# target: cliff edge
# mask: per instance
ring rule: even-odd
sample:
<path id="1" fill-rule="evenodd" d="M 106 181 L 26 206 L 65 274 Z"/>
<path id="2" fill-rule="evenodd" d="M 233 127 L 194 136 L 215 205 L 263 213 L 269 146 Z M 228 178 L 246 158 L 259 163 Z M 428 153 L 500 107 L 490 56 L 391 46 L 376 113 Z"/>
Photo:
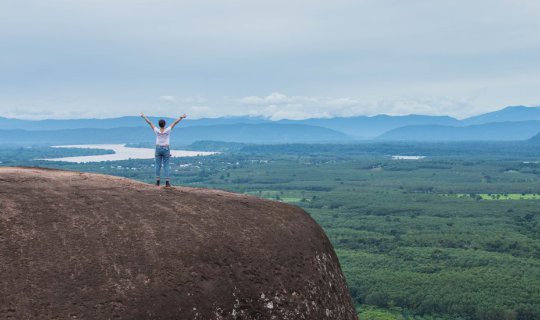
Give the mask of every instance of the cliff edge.
<path id="1" fill-rule="evenodd" d="M 180 187 L 169 190 L 123 178 L 94 174 L 44 169 L 2 167 L 0 171 L 0 319 L 232 319 L 357 319 L 337 258 L 329 241 L 319 226 L 300 208 L 254 197 L 213 190 Z"/>

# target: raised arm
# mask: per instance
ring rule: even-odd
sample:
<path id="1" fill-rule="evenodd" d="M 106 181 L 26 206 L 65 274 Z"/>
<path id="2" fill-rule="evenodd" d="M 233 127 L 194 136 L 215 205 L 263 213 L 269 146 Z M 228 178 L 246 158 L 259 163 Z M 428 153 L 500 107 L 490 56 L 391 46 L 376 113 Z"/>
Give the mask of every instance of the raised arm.
<path id="1" fill-rule="evenodd" d="M 150 125 L 153 130 L 155 129 L 155 127 L 151 121 L 142 113 L 141 112 L 141 117 Z"/>
<path id="2" fill-rule="evenodd" d="M 171 126 L 171 129 L 173 129 L 179 122 L 187 117 L 186 114 L 183 114 L 183 115 L 173 122 Z"/>

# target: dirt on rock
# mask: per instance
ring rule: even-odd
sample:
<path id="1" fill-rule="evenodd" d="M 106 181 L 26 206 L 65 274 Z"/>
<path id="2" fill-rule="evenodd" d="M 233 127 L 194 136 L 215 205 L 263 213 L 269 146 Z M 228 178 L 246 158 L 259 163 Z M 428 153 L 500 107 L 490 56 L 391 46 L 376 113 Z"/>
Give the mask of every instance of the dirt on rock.
<path id="1" fill-rule="evenodd" d="M 335 252 L 321 228 L 301 209 L 287 204 L 221 191 L 181 187 L 166 189 L 127 179 L 103 175 L 45 169 L 0 167 L 0 319 L 311 319 L 357 319 Z"/>

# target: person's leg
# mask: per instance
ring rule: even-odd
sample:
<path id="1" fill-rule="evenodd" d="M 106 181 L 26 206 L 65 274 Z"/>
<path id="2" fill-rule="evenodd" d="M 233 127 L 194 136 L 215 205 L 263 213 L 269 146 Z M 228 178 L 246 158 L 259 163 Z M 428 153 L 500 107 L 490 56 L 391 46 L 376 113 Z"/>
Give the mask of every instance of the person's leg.
<path id="1" fill-rule="evenodd" d="M 169 177 L 170 179 L 169 172 L 169 161 L 171 156 L 169 147 L 164 149 L 163 160 L 164 174 L 166 181 L 166 186 L 170 186 Z"/>
<path id="2" fill-rule="evenodd" d="M 161 169 L 162 157 L 161 152 L 159 147 L 156 147 L 155 156 L 155 163 L 156 181 L 156 185 L 158 185 L 159 187 L 160 181 L 160 175 Z"/>

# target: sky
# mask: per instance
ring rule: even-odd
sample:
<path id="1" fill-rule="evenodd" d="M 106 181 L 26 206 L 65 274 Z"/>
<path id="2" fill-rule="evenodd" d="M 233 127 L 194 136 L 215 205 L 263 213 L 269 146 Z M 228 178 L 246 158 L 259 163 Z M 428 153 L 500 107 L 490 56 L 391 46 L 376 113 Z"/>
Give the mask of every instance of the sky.
<path id="1" fill-rule="evenodd" d="M 24 119 L 110 117 L 144 114 L 175 117 L 185 113 L 191 118 L 247 115 L 281 119 L 389 114 L 394 115 L 413 114 L 446 115 L 462 118 L 500 109 L 510 105 L 540 106 L 540 2 L 536 0 L 350 0 L 280 0 L 176 1 L 150 0 L 0 0 L 0 116 Z"/>

